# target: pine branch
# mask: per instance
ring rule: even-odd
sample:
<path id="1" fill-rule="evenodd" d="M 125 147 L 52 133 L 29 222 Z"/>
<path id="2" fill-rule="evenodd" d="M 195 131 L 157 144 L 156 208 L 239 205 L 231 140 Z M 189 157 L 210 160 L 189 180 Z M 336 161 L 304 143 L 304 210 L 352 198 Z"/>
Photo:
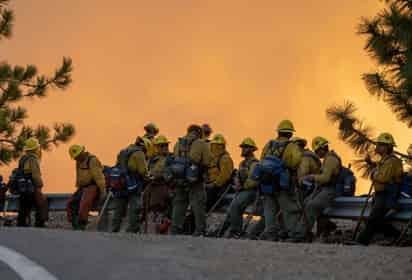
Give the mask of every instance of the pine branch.
<path id="1" fill-rule="evenodd" d="M 327 109 L 327 118 L 333 123 L 338 123 L 339 127 L 339 137 L 345 142 L 350 145 L 351 148 L 355 150 L 356 153 L 363 154 L 370 153 L 371 147 L 374 143 L 371 139 L 370 135 L 372 131 L 370 127 L 364 125 L 362 121 L 358 120 L 354 115 L 357 110 L 355 106 L 352 102 L 346 101 L 343 106 L 332 106 Z"/>
<path id="2" fill-rule="evenodd" d="M 12 34 L 12 30 L 14 19 L 14 15 L 12 11 L 4 8 L 3 8 L 6 2 L 8 2 L 3 0 L 0 4 L 0 40 L 4 38 L 10 38 Z"/>
<path id="3" fill-rule="evenodd" d="M 371 159 L 374 155 L 374 148 L 376 144 L 371 135 L 372 129 L 364 125 L 364 123 L 355 117 L 356 109 L 355 105 L 352 102 L 346 101 L 343 106 L 332 106 L 327 109 L 327 118 L 333 123 L 337 123 L 339 126 L 339 138 L 349 145 L 359 156 L 363 157 L 363 159 L 358 159 L 353 161 L 355 168 L 362 172 L 362 176 L 367 177 L 369 176 L 372 170 L 376 165 Z M 410 156 L 396 151 L 394 153 L 405 159 L 412 159 Z"/>
<path id="4" fill-rule="evenodd" d="M 71 74 L 73 70 L 72 61 L 70 58 L 64 57 L 61 67 L 56 70 L 54 75 L 50 78 L 48 78 L 42 75 L 37 76 L 37 68 L 33 65 L 29 65 L 24 68 L 16 65 L 13 70 L 10 65 L 4 64 L 0 65 L 0 84 L 6 84 L 8 85 L 1 90 L 3 91 L 0 97 L 0 107 L 8 102 L 14 102 L 18 101 L 24 97 L 45 97 L 48 88 L 53 87 L 60 89 L 66 89 L 72 81 Z"/>
<path id="5" fill-rule="evenodd" d="M 71 76 L 73 69 L 71 58 L 64 57 L 62 65 L 57 69 L 51 77 L 37 74 L 37 68 L 33 65 L 28 65 L 24 67 L 18 65 L 13 67 L 6 63 L 0 63 L 0 165 L 7 164 L 21 156 L 24 149 L 25 141 L 31 137 L 35 137 L 39 140 L 42 149 L 49 150 L 52 144 L 56 146 L 60 143 L 69 141 L 73 136 L 75 132 L 73 125 L 65 123 L 53 125 L 53 129 L 43 125 L 33 128 L 25 125 L 24 120 L 28 117 L 26 109 L 18 106 L 11 106 L 12 103 L 18 102 L 27 97 L 45 97 L 47 92 L 50 88 L 61 89 L 66 89 L 72 82 Z M 9 1 L 7 0 L 0 0 L 0 39 L 11 37 L 12 24 L 14 20 L 13 13 L 5 8 Z"/>
<path id="6" fill-rule="evenodd" d="M 5 143 L 13 145 L 15 145 L 15 142 L 9 139 L 0 139 L 0 143 Z"/>

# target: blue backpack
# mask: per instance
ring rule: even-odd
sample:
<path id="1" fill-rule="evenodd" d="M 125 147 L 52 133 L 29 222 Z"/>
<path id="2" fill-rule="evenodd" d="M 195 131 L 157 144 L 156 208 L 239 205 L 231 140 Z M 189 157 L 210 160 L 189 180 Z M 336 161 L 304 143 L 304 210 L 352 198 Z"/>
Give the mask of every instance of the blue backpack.
<path id="1" fill-rule="evenodd" d="M 193 163 L 189 158 L 189 154 L 191 143 L 185 138 L 179 138 L 178 142 L 179 148 L 179 155 L 174 155 L 169 157 L 166 161 L 166 174 L 165 179 L 168 181 L 173 181 L 179 186 L 196 183 L 200 178 L 201 172 L 198 164 Z"/>
<path id="2" fill-rule="evenodd" d="M 129 159 L 132 154 L 138 151 L 142 151 L 141 147 L 132 146 L 125 149 L 121 150 L 117 157 L 117 162 L 115 166 L 111 167 L 105 166 L 103 172 L 105 175 L 107 187 L 110 189 L 115 197 L 127 196 L 127 194 L 133 192 L 137 191 L 141 191 L 143 187 L 143 180 L 138 174 L 129 174 L 128 163 Z"/>
<path id="3" fill-rule="evenodd" d="M 405 174 L 402 181 L 400 188 L 401 197 L 409 198 L 412 197 L 412 173 L 410 174 Z"/>
<path id="4" fill-rule="evenodd" d="M 278 191 L 283 190 L 290 190 L 291 186 L 291 181 L 289 172 L 287 167 L 285 163 L 281 158 L 283 152 L 286 147 L 290 142 L 287 141 L 281 142 L 273 140 L 270 143 L 268 154 L 257 164 L 252 173 L 252 179 L 258 182 L 260 190 L 263 194 L 272 194 Z"/>
<path id="5" fill-rule="evenodd" d="M 357 180 L 354 174 L 350 168 L 345 167 L 341 167 L 339 175 L 337 179 L 336 186 L 336 192 L 337 196 L 341 196 L 350 197 L 355 195 L 356 189 L 356 184 Z"/>

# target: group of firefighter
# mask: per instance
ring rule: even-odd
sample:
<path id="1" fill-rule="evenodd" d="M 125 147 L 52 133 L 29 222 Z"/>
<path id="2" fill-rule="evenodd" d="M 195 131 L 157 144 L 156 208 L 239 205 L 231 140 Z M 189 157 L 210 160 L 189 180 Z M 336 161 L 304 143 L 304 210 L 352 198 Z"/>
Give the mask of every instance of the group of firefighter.
<path id="1" fill-rule="evenodd" d="M 103 166 L 98 158 L 81 145 L 72 145 L 69 149 L 69 155 L 76 163 L 76 190 L 67 203 L 67 217 L 74 230 L 86 230 L 88 223 L 89 213 L 98 204 L 102 209 L 111 203 L 113 210 L 111 225 L 111 232 L 120 232 L 123 218 L 127 217 L 127 232 L 133 233 L 144 232 L 175 235 L 188 234 L 195 236 L 223 236 L 229 238 L 247 238 L 274 241 L 285 240 L 291 242 L 310 242 L 314 236 L 312 232 L 316 223 L 319 232 L 327 234 L 331 222 L 322 214 L 337 196 L 336 185 L 342 169 L 342 161 L 338 154 L 330 148 L 330 141 L 320 136 L 313 138 L 310 150 L 306 139 L 294 136 L 295 128 L 291 120 L 282 120 L 277 127 L 277 136 L 265 145 L 258 159 L 255 154 L 259 149 L 252 138 L 246 138 L 239 144 L 242 159 L 237 170 L 226 148 L 226 140 L 222 134 L 213 135 L 209 124 L 188 126 L 185 136 L 180 137 L 171 152 L 170 141 L 164 136 L 159 134 L 159 129 L 153 122 L 144 126 L 145 134 L 139 137 L 130 145 L 119 152 L 116 165 L 112 167 Z M 402 161 L 394 154 L 395 140 L 390 133 L 381 133 L 376 140 L 376 152 L 380 157 L 371 175 L 374 197 L 371 213 L 356 240 L 359 244 L 368 245 L 377 232 L 396 235 L 395 229 L 387 225 L 385 217 L 395 206 L 404 171 Z M 43 182 L 40 169 L 41 147 L 37 139 L 31 138 L 25 142 L 25 155 L 20 159 L 18 168 L 13 172 L 8 185 L 10 192 L 19 194 L 19 209 L 16 226 L 28 226 L 32 208 L 36 207 L 35 226 L 43 228 L 48 220 L 48 203 L 42 192 Z M 211 232 L 207 226 L 207 219 L 229 192 L 232 198 L 223 222 Z M 244 211 L 250 206 L 257 212 L 258 205 L 263 206 L 262 217 L 251 232 L 245 233 Z M 412 241 L 412 226 L 406 239 Z"/>

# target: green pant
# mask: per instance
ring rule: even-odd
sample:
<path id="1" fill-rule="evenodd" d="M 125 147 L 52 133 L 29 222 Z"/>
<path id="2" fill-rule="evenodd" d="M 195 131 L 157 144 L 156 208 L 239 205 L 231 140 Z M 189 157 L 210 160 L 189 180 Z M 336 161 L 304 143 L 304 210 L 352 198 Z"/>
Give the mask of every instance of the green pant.
<path id="1" fill-rule="evenodd" d="M 303 216 L 298 223 L 295 229 L 291 235 L 291 237 L 300 239 L 305 238 L 307 232 L 311 231 L 316 221 L 322 214 L 325 209 L 331 206 L 332 203 L 336 196 L 336 192 L 335 187 L 323 187 L 318 191 L 316 191 L 308 197 L 305 201 L 305 207 L 304 207 L 306 219 Z"/>
<path id="2" fill-rule="evenodd" d="M 296 227 L 302 211 L 301 210 L 298 203 L 298 198 L 296 192 L 280 191 L 277 196 L 278 201 L 280 210 L 282 214 L 284 228 L 286 233 L 290 236 Z"/>
<path id="3" fill-rule="evenodd" d="M 230 230 L 232 233 L 241 234 L 242 232 L 243 214 L 248 205 L 252 204 L 256 199 L 256 190 L 252 189 L 253 190 L 246 190 L 239 192 L 233 200 L 230 207 L 229 217 L 230 225 Z"/>
<path id="4" fill-rule="evenodd" d="M 195 219 L 195 234 L 203 234 L 206 229 L 206 216 L 205 212 L 206 206 L 206 193 L 203 184 L 195 184 L 197 185 L 191 186 L 189 190 L 185 188 L 179 187 L 176 188 L 176 193 L 173 202 L 172 219 L 172 223 L 171 234 L 183 234 L 183 227 L 188 206 L 190 205 L 194 215 Z"/>
<path id="5" fill-rule="evenodd" d="M 384 191 L 380 191 L 375 193 L 374 198 L 374 202 L 369 216 L 364 229 L 360 233 L 357 239 L 357 241 L 365 245 L 368 245 L 376 232 L 383 232 L 385 236 L 390 237 L 397 237 L 399 234 L 398 230 L 393 227 L 385 218 L 385 214 L 386 215 L 390 209 L 391 204 L 390 201 L 392 194 Z"/>
<path id="6" fill-rule="evenodd" d="M 278 240 L 279 234 L 282 229 L 282 227 L 279 221 L 280 206 L 276 194 L 265 194 L 263 203 L 264 205 L 264 210 L 265 228 L 263 232 L 260 237 L 260 239 L 265 240 Z"/>
<path id="7" fill-rule="evenodd" d="M 121 227 L 122 220 L 128 211 L 128 226 L 126 231 L 129 232 L 135 233 L 139 232 L 140 227 L 139 222 L 139 215 L 141 208 L 141 194 L 138 192 L 128 193 L 128 196 L 124 197 L 116 197 L 114 200 L 114 211 L 112 223 L 112 232 L 119 232 Z"/>

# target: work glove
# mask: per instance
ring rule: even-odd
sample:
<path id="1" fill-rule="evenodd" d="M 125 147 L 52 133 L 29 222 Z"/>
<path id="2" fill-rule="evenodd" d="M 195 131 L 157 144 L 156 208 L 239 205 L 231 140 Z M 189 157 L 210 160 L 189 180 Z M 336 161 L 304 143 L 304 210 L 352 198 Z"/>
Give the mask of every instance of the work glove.
<path id="1" fill-rule="evenodd" d="M 302 176 L 304 177 L 300 178 L 299 183 L 300 185 L 304 185 L 308 183 L 314 183 L 314 175 L 305 175 L 307 176 Z"/>

